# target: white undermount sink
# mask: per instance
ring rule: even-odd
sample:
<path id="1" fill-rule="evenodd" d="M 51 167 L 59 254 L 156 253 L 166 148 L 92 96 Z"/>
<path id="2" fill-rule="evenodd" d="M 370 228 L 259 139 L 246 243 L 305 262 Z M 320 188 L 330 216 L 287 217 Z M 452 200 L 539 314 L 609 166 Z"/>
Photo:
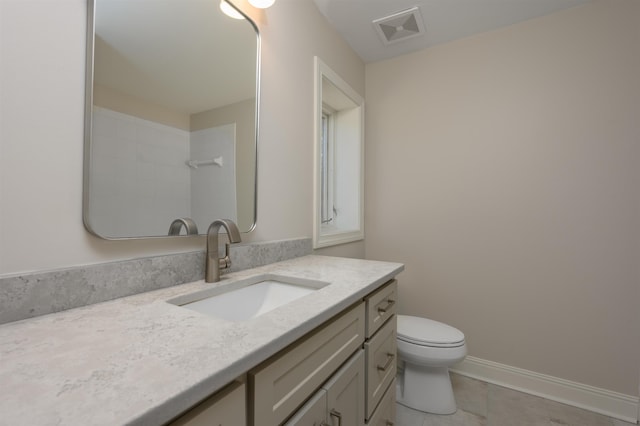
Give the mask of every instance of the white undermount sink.
<path id="1" fill-rule="evenodd" d="M 269 274 L 264 274 L 235 282 L 222 286 L 215 287 L 175 298 L 167 302 L 214 317 L 230 321 L 242 321 L 251 319 L 311 293 L 329 284 L 321 281 Z"/>

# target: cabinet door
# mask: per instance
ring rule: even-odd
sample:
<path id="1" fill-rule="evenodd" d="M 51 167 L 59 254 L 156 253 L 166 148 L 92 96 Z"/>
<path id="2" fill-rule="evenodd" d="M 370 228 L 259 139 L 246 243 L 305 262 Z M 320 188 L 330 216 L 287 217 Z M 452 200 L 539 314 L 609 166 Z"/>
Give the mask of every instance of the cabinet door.
<path id="1" fill-rule="evenodd" d="M 284 426 L 325 426 L 327 418 L 327 392 L 323 389 L 321 389 L 315 393 L 313 397 L 299 409 L 291 419 L 284 423 Z"/>
<path id="2" fill-rule="evenodd" d="M 170 424 L 170 426 L 244 426 L 247 424 L 246 419 L 246 387 L 244 383 L 234 382 L 201 403 Z"/>
<path id="3" fill-rule="evenodd" d="M 365 393 L 365 374 L 364 351 L 359 349 L 322 387 L 326 390 L 327 394 L 328 424 L 332 426 L 359 426 L 364 425 Z"/>

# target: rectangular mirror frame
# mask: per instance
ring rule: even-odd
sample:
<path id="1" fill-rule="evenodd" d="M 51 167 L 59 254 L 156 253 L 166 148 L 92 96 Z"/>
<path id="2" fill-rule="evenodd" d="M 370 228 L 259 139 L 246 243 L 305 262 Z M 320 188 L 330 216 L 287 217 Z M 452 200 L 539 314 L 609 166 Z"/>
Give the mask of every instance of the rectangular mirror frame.
<path id="1" fill-rule="evenodd" d="M 144 239 L 163 238 L 188 237 L 206 234 L 208 224 L 201 224 L 198 230 L 198 234 L 192 235 L 170 235 L 166 234 L 150 235 L 121 236 L 113 237 L 101 234 L 93 229 L 89 221 L 90 179 L 90 165 L 92 154 L 91 140 L 92 134 L 92 122 L 94 82 L 95 19 L 95 6 L 96 0 L 87 0 L 87 33 L 86 56 L 85 99 L 84 153 L 83 182 L 83 222 L 86 230 L 93 235 L 107 240 Z M 251 196 L 253 201 L 252 212 L 253 219 L 249 225 L 239 230 L 243 233 L 249 233 L 255 229 L 257 221 L 257 149 L 259 126 L 261 49 L 260 35 L 257 25 L 239 9 L 232 5 L 247 21 L 254 28 L 256 35 L 256 62 L 255 76 L 256 80 L 255 107 L 255 127 L 252 150 L 254 158 L 253 195 Z M 169 231 L 169 223 L 166 230 Z"/>

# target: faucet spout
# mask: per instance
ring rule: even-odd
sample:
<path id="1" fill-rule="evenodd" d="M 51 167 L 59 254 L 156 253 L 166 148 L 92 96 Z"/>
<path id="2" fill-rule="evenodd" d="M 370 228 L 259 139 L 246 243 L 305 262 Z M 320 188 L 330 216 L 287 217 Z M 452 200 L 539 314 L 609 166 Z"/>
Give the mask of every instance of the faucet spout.
<path id="1" fill-rule="evenodd" d="M 210 283 L 220 281 L 220 270 L 225 269 L 231 266 L 231 262 L 229 254 L 229 248 L 231 243 L 237 243 L 241 242 L 240 233 L 236 225 L 232 220 L 226 219 L 222 219 L 212 222 L 208 229 L 207 235 L 205 273 L 205 282 Z M 221 227 L 224 227 L 228 237 L 229 242 L 225 244 L 225 257 L 219 258 L 218 250 L 218 236 Z"/>
<path id="2" fill-rule="evenodd" d="M 168 235 L 171 236 L 180 235 L 180 232 L 183 226 L 184 227 L 187 235 L 197 235 L 198 233 L 197 224 L 190 218 L 187 217 L 183 218 L 176 219 L 171 223 Z"/>

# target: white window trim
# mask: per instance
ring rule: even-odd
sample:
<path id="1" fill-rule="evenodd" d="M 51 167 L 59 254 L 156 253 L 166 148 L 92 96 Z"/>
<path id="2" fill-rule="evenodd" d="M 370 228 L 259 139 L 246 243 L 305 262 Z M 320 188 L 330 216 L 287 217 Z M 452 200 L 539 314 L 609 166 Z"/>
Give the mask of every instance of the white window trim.
<path id="1" fill-rule="evenodd" d="M 364 99 L 341 78 L 317 57 L 314 57 L 315 72 L 314 109 L 314 140 L 315 144 L 314 157 L 314 215 L 313 248 L 320 248 L 357 241 L 364 239 Z M 358 111 L 359 124 L 358 133 L 359 154 L 356 160 L 359 164 L 353 164 L 359 168 L 358 181 L 355 186 L 358 190 L 354 198 L 357 204 L 352 222 L 358 224 L 347 228 L 342 228 L 333 221 L 329 224 L 323 224 L 322 204 L 322 140 L 323 124 L 322 115 L 327 111 L 327 105 L 323 104 L 322 93 L 322 86 L 323 78 L 327 79 L 355 104 Z M 331 182 L 333 193 L 330 195 L 334 201 L 335 187 L 340 182 Z M 329 131 L 335 135 L 335 128 Z M 332 143 L 339 143 L 337 140 Z"/>

